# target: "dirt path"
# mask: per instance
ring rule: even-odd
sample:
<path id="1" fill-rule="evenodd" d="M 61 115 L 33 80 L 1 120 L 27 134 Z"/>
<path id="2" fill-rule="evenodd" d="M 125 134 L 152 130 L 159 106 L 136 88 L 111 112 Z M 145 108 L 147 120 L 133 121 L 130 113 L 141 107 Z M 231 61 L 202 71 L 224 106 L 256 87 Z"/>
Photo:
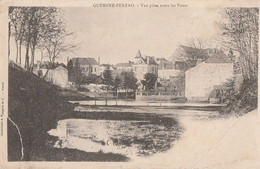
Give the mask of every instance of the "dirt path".
<path id="1" fill-rule="evenodd" d="M 156 168 L 185 168 L 189 169 L 194 168 L 205 168 L 228 169 L 239 168 L 243 169 L 260 168 L 260 161 L 257 152 L 257 142 L 259 143 L 258 135 L 256 127 L 259 126 L 257 115 L 257 111 L 255 110 L 242 117 L 238 118 L 218 119 L 210 120 L 194 119 L 194 117 L 186 116 L 180 117 L 180 122 L 185 126 L 185 131 L 182 137 L 169 151 L 152 156 L 142 160 L 139 164 L 138 160 L 133 163 L 138 163 L 139 166 L 147 166 L 152 166 Z"/>

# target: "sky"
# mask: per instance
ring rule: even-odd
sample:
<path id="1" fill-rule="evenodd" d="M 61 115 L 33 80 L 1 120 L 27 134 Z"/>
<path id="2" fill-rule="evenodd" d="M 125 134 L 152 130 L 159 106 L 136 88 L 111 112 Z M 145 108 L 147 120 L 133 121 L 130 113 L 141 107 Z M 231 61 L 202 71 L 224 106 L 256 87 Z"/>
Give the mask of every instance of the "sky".
<path id="1" fill-rule="evenodd" d="M 200 38 L 206 40 L 208 45 L 211 47 L 216 47 L 216 44 L 211 42 L 221 33 L 216 23 L 221 19 L 218 9 L 196 8 L 151 9 L 112 8 L 87 8 L 64 8 L 64 16 L 67 21 L 69 31 L 70 30 L 76 32 L 78 41 L 81 42 L 80 48 L 73 57 L 92 57 L 96 58 L 100 57 L 101 63 L 108 63 L 113 64 L 121 62 L 127 62 L 135 57 L 139 48 L 143 55 L 159 57 L 169 58 L 179 45 L 184 44 L 192 38 Z"/>
<path id="2" fill-rule="evenodd" d="M 72 7 L 68 8 L 64 8 L 63 16 L 67 23 L 68 30 L 76 33 L 76 40 L 80 45 L 78 50 L 73 54 L 67 54 L 66 56 L 62 56 L 56 61 L 66 63 L 67 61 L 67 57 L 92 57 L 96 59 L 100 58 L 101 63 L 106 63 L 113 64 L 131 61 L 136 55 L 139 49 L 143 55 L 158 57 L 163 57 L 167 59 L 172 55 L 179 45 L 184 45 L 192 38 L 199 38 L 206 41 L 206 47 L 216 47 L 215 38 L 219 37 L 220 31 L 219 27 L 217 23 L 220 21 L 221 17 L 217 8 L 158 8 L 149 9 L 141 8 L 103 8 L 81 7 Z M 15 53 L 14 39 L 12 42 L 13 46 L 11 52 L 11 59 L 14 60 L 16 52 Z M 38 52 L 35 62 L 40 59 Z M 24 48 L 22 53 L 25 53 Z"/>

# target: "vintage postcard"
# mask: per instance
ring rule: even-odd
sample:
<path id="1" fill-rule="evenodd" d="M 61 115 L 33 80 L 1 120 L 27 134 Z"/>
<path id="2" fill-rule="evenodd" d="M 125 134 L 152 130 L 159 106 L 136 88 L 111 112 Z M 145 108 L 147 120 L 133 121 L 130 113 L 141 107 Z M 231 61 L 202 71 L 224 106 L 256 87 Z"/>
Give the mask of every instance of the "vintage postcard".
<path id="1" fill-rule="evenodd" d="M 1 169 L 94 168 L 120 168 L 139 169 L 143 168 L 174 169 L 260 169 L 260 122 L 258 110 L 259 12 L 260 1 L 206 1 L 202 0 L 178 1 L 156 1 L 152 0 L 132 1 L 87 1 L 82 0 L 70 1 L 62 0 L 40 1 L 24 1 L 18 2 L 1 0 L 0 5 L 1 27 L 0 38 L 0 97 L 1 101 L 0 124 L 0 165 Z"/>

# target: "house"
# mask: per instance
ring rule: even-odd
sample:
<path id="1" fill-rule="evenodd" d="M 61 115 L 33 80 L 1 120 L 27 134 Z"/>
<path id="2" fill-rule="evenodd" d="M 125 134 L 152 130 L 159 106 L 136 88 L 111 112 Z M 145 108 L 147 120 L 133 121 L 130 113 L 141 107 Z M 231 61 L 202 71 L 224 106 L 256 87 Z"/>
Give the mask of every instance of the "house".
<path id="1" fill-rule="evenodd" d="M 63 88 L 66 88 L 68 85 L 68 71 L 65 65 L 64 64 L 60 64 L 54 68 L 48 69 L 48 71 L 46 73 L 45 77 L 44 77 L 46 81 L 48 81 L 54 84 L 55 85 L 59 86 Z"/>
<path id="2" fill-rule="evenodd" d="M 160 65 L 158 65 L 158 70 L 173 69 L 173 65 L 174 66 L 172 62 L 167 60 L 168 59 L 162 58 L 156 58 L 156 62 Z"/>
<path id="3" fill-rule="evenodd" d="M 115 65 L 115 66 L 117 70 L 128 71 L 133 71 L 133 62 L 128 61 L 130 62 L 126 63 L 119 63 Z"/>
<path id="4" fill-rule="evenodd" d="M 173 62 L 174 66 L 173 65 L 174 69 L 184 71 L 184 72 L 190 68 L 196 66 L 198 58 L 199 59 L 204 60 L 208 58 L 208 50 L 211 50 L 209 49 L 203 49 L 191 47 L 180 45 L 174 52 L 172 55 L 169 59 L 169 60 Z"/>
<path id="5" fill-rule="evenodd" d="M 109 69 L 108 68 L 112 71 L 116 69 L 113 65 L 107 64 L 101 64 L 99 67 L 99 72 L 100 74 L 98 75 L 102 76 L 105 70 Z"/>
<path id="6" fill-rule="evenodd" d="M 112 71 L 112 77 L 115 78 L 116 78 L 116 77 L 121 75 L 121 73 L 125 71 L 125 72 L 129 72 L 133 71 L 133 62 L 129 61 L 128 63 L 119 63 L 115 65 L 113 70 Z"/>
<path id="7" fill-rule="evenodd" d="M 72 60 L 74 67 L 77 61 L 78 62 L 82 71 L 85 75 L 93 74 L 98 75 L 100 75 L 100 70 L 98 62 L 93 58 L 74 58 L 70 59 Z"/>
<path id="8" fill-rule="evenodd" d="M 233 78 L 233 65 L 230 61 L 228 57 L 222 50 L 214 49 L 207 49 L 207 52 L 208 58 L 203 61 L 204 60 L 198 60 L 198 62 L 196 66 L 189 69 L 185 72 L 185 96 L 188 100 L 203 101 L 208 101 L 209 97 L 213 90 L 215 90 L 214 86 L 221 86 L 229 79 Z"/>
<path id="9" fill-rule="evenodd" d="M 184 45 L 180 45 L 174 52 L 171 56 L 169 60 L 173 62 L 174 64 L 177 61 L 182 61 L 193 60 L 200 59 L 205 60 L 208 56 L 208 51 L 209 49 L 198 48 L 186 46 Z M 199 58 L 194 58 L 194 56 L 196 56 Z"/>
<path id="10" fill-rule="evenodd" d="M 152 73 L 158 76 L 158 70 L 159 64 L 156 62 L 154 57 L 152 56 L 142 56 L 142 55 L 139 49 L 136 56 L 134 59 L 133 70 L 135 75 L 138 80 L 139 81 L 143 80 L 146 73 Z"/>
<path id="11" fill-rule="evenodd" d="M 33 73 L 41 77 L 45 76 L 48 70 L 52 68 L 53 66 L 54 65 L 49 62 L 46 62 L 46 61 L 42 63 L 39 61 L 36 62 L 38 63 L 34 65 L 33 69 Z"/>
<path id="12" fill-rule="evenodd" d="M 158 79 L 161 80 L 168 80 L 173 77 L 177 77 L 182 75 L 182 72 L 180 70 L 172 69 L 166 69 L 164 70 L 158 70 Z"/>

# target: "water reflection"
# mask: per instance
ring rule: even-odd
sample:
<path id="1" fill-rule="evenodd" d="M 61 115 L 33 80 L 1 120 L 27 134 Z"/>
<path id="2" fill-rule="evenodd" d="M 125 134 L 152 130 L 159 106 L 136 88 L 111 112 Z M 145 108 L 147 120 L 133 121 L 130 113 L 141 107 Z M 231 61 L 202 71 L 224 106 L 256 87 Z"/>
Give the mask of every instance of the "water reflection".
<path id="1" fill-rule="evenodd" d="M 165 151 L 171 147 L 173 141 L 179 138 L 180 134 L 180 128 L 176 124 L 172 123 L 172 125 L 166 125 L 163 123 L 156 123 L 152 121 L 146 120 L 139 121 L 115 120 L 100 120 L 78 119 L 66 119 L 58 122 L 57 128 L 49 131 L 49 135 L 58 136 L 59 140 L 55 143 L 54 147 L 61 148 L 73 148 L 81 150 L 88 152 L 95 152 L 114 153 L 121 154 L 134 159 L 144 156 L 153 154 L 159 152 Z"/>

